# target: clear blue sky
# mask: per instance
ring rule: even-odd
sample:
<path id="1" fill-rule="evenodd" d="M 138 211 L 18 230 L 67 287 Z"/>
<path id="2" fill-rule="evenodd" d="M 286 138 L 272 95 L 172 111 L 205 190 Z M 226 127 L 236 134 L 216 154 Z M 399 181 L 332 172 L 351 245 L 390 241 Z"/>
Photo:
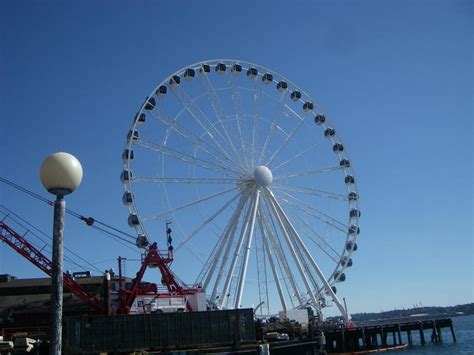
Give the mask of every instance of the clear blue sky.
<path id="1" fill-rule="evenodd" d="M 358 178 L 362 213 L 359 249 L 341 292 L 347 299 L 350 312 L 377 311 L 410 306 L 419 302 L 428 305 L 449 305 L 474 301 L 473 228 L 473 2 L 457 1 L 259 1 L 219 2 L 111 1 L 54 2 L 48 1 L 2 1 L 0 5 L 0 81 L 2 176 L 45 196 L 37 174 L 43 158 L 56 151 L 67 151 L 81 159 L 85 173 L 82 186 L 66 200 L 69 208 L 132 232 L 126 224 L 127 212 L 121 202 L 122 186 L 118 177 L 122 168 L 121 155 L 131 120 L 147 94 L 165 77 L 187 64 L 214 58 L 237 58 L 260 64 L 283 74 L 304 88 L 330 113 L 349 152 Z M 119 255 L 133 257 L 139 255 L 68 217 L 66 228 L 66 245 L 92 262 L 113 259 Z M 2 184 L 0 188 L 0 202 L 46 232 L 51 232 L 52 209 Z M 25 277 L 40 276 L 40 272 L 5 246 L 0 246 L 0 272 Z M 112 261 L 97 264 L 99 268 L 116 267 Z M 128 269 L 130 275 L 138 265 L 130 263 Z M 176 270 L 181 278 L 187 280 L 183 270 Z"/>

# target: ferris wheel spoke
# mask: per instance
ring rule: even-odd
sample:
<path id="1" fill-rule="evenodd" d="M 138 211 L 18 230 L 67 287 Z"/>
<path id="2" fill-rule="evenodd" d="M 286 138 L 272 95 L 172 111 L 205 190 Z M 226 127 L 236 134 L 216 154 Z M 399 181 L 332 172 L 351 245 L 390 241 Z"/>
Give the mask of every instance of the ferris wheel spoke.
<path id="1" fill-rule="evenodd" d="M 170 177 L 166 178 L 154 177 L 132 177 L 130 181 L 137 183 L 154 183 L 177 184 L 235 184 L 235 179 L 227 178 L 174 178 Z"/>
<path id="2" fill-rule="evenodd" d="M 259 86 L 259 90 L 257 95 L 257 84 L 255 84 L 254 89 L 254 94 L 253 99 L 254 103 L 253 116 L 252 137 L 251 146 L 251 157 L 250 157 L 252 167 L 254 164 L 254 158 L 257 141 L 257 136 L 259 125 L 261 119 L 262 105 L 262 92 L 263 86 L 261 83 Z"/>
<path id="3" fill-rule="evenodd" d="M 232 159 L 227 151 L 213 134 L 206 126 L 203 122 L 207 122 L 212 131 L 225 142 L 228 143 L 222 134 L 217 128 L 188 96 L 179 86 L 175 89 L 172 88 L 172 91 L 181 103 L 204 131 L 211 139 L 227 158 L 235 163 L 238 162 Z M 238 156 L 234 157 L 238 159 Z"/>
<path id="4" fill-rule="evenodd" d="M 339 263 L 340 260 L 338 252 L 323 238 L 307 223 L 298 215 L 296 214 L 296 218 L 298 219 L 299 223 L 305 226 L 311 233 L 305 232 L 306 237 L 310 240 L 335 263 Z M 304 233 L 304 229 L 300 229 L 303 231 Z"/>
<path id="5" fill-rule="evenodd" d="M 243 120 L 245 116 L 242 106 L 242 102 L 240 92 L 236 84 L 234 76 L 230 75 L 231 80 L 228 80 L 230 91 L 236 114 L 236 124 L 238 132 L 241 148 L 245 162 L 248 169 L 250 169 L 248 158 L 248 153 L 244 142 L 241 125 L 240 124 L 241 120 Z"/>
<path id="6" fill-rule="evenodd" d="M 285 99 L 289 91 L 287 90 L 283 93 L 282 93 L 278 102 L 277 106 L 275 110 L 274 117 L 271 124 L 270 131 L 267 136 L 264 142 L 258 161 L 259 162 L 265 157 L 266 151 L 272 139 L 276 129 L 280 121 L 281 116 L 283 109 L 286 105 L 285 104 Z"/>
<path id="7" fill-rule="evenodd" d="M 270 208 L 276 218 L 277 223 L 279 226 L 285 240 L 288 248 L 297 267 L 300 276 L 303 281 L 307 293 L 313 303 L 314 306 L 317 307 L 319 303 L 314 294 L 315 292 L 309 281 L 307 273 L 303 264 L 291 239 L 289 230 L 287 228 L 281 214 L 279 212 L 276 201 L 273 197 L 270 190 L 267 188 L 265 188 L 267 199 L 269 203 Z"/>
<path id="8" fill-rule="evenodd" d="M 320 190 L 304 187 L 285 184 L 272 184 L 272 188 L 280 190 L 285 190 L 295 192 L 299 192 L 305 194 L 313 195 L 328 198 L 344 201 L 348 201 L 348 196 L 346 195 Z"/>
<path id="9" fill-rule="evenodd" d="M 285 161 L 284 161 L 276 166 L 271 168 L 271 169 L 274 173 L 275 171 L 283 166 L 284 166 L 298 158 L 304 154 L 308 153 L 310 151 L 316 147 L 316 146 L 320 145 L 322 141 L 318 141 L 307 148 L 303 150 L 298 152 L 297 154 L 293 155 L 288 159 Z"/>
<path id="10" fill-rule="evenodd" d="M 321 291 L 322 287 L 318 282 L 316 278 L 315 278 L 305 254 L 303 252 L 300 245 L 298 243 L 294 243 L 294 246 L 301 261 L 304 270 L 312 286 L 312 292 L 314 297 L 317 301 L 317 304 L 315 304 L 315 308 L 317 308 L 320 312 L 323 307 L 325 303 L 324 297 Z M 294 233 L 290 226 L 286 221 L 287 229 L 291 237 L 294 238 Z M 319 314 L 322 315 L 322 313 Z"/>
<path id="11" fill-rule="evenodd" d="M 200 167 L 209 170 L 228 176 L 233 177 L 238 176 L 239 172 L 230 169 L 208 161 L 178 151 L 158 144 L 147 141 L 143 139 L 139 139 L 134 143 L 140 146 L 174 158 Z"/>
<path id="12" fill-rule="evenodd" d="M 142 219 L 143 222 L 159 219 L 171 213 L 177 212 L 178 211 L 198 204 L 211 199 L 225 194 L 229 192 L 234 191 L 238 189 L 238 187 L 234 187 L 217 193 L 211 194 L 191 202 L 180 206 L 169 209 L 168 210 L 156 215 L 147 217 Z"/>
<path id="13" fill-rule="evenodd" d="M 182 247 L 185 245 L 192 239 L 205 227 L 210 223 L 214 221 L 220 214 L 230 206 L 230 204 L 234 202 L 240 195 L 242 194 L 238 193 L 217 210 L 215 213 L 206 219 L 198 227 L 194 229 L 190 235 L 177 246 L 174 250 L 176 252 Z"/>
<path id="14" fill-rule="evenodd" d="M 340 231 L 345 234 L 347 234 L 349 227 L 345 224 L 330 216 L 312 207 L 296 198 L 290 194 L 286 192 L 282 191 L 282 192 L 288 199 L 284 200 L 287 204 L 294 207 L 303 212 L 336 229 Z"/>
<path id="15" fill-rule="evenodd" d="M 291 173 L 287 175 L 279 176 L 274 177 L 274 180 L 278 180 L 290 178 L 294 177 L 305 176 L 315 174 L 323 173 L 332 172 L 340 170 L 344 170 L 346 168 L 343 166 L 334 166 L 336 167 L 331 167 L 315 169 L 310 169 L 302 171 Z"/>
<path id="16" fill-rule="evenodd" d="M 300 117 L 298 114 L 297 116 L 300 120 L 291 131 L 287 136 L 283 142 L 275 151 L 269 159 L 265 165 L 268 167 L 279 154 L 288 144 L 290 141 L 298 131 L 309 116 L 307 115 L 304 117 Z"/>
<path id="17" fill-rule="evenodd" d="M 348 315 L 343 306 L 335 294 L 326 278 L 324 276 L 319 267 L 311 255 L 295 229 L 280 205 L 273 194 L 270 189 L 266 189 L 267 195 L 271 200 L 278 214 L 278 211 L 285 220 L 287 225 L 292 232 L 295 241 L 299 246 L 306 257 L 316 272 L 319 278 L 324 285 L 325 291 L 329 294 L 341 313 L 344 317 L 347 322 L 349 320 Z"/>
<path id="18" fill-rule="evenodd" d="M 171 129 L 182 137 L 187 140 L 192 144 L 199 147 L 200 149 L 214 159 L 221 163 L 225 168 L 231 168 L 228 164 L 233 164 L 233 161 L 223 154 L 221 150 L 217 149 L 212 145 L 205 140 L 195 134 L 191 131 L 180 124 L 176 120 L 176 118 L 172 118 L 160 108 L 155 109 L 160 114 L 157 114 L 153 111 L 151 111 L 153 116 L 160 122 L 166 126 Z"/>
<path id="19" fill-rule="evenodd" d="M 229 134 L 222 120 L 223 118 L 226 122 L 230 122 L 217 93 L 214 87 L 210 81 L 208 75 L 201 75 L 201 82 L 207 93 L 211 101 L 211 105 L 219 122 L 223 132 L 233 152 L 240 164 L 242 168 L 246 165 L 242 159 L 242 152 L 239 153 L 235 147 L 233 140 Z"/>

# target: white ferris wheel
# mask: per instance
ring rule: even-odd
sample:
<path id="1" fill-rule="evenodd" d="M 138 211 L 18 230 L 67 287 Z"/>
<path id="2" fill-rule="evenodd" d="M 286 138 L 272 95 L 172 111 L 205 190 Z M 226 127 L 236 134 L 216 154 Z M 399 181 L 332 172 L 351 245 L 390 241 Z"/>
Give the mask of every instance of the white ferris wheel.
<path id="1" fill-rule="evenodd" d="M 255 64 L 234 60 L 210 60 L 187 66 L 163 80 L 148 96 L 133 120 L 123 155 L 124 166 L 121 177 L 125 189 L 123 200 L 129 210 L 129 225 L 135 228 L 138 235 L 137 245 L 146 248 L 148 241 L 161 234 L 164 220 L 173 220 L 176 241 L 174 251 L 180 253 L 178 259 L 188 264 L 188 272 L 196 274 L 196 280 L 206 291 L 209 306 L 215 308 L 238 308 L 245 304 L 259 304 L 261 314 L 311 306 L 321 318 L 325 307 L 335 305 L 347 320 L 348 314 L 336 295 L 336 284 L 346 280 L 345 269 L 352 266 L 352 253 L 357 250 L 356 240 L 359 233 L 359 198 L 351 162 L 334 126 L 309 95 L 295 84 L 276 72 Z"/>

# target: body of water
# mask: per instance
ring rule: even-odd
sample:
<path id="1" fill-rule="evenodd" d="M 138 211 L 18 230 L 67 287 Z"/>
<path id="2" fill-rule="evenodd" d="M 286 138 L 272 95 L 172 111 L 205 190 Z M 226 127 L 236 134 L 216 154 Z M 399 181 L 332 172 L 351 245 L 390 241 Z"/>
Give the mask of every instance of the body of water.
<path id="1" fill-rule="evenodd" d="M 420 345 L 419 337 L 417 332 L 413 332 L 413 346 L 403 350 L 386 352 L 392 354 L 408 355 L 437 354 L 465 354 L 474 355 L 474 315 L 469 316 L 455 317 L 453 318 L 453 325 L 457 341 L 458 342 L 453 342 L 451 333 L 449 328 L 442 329 L 443 343 L 434 344 L 430 342 L 430 335 L 428 331 L 425 332 L 425 338 L 427 342 L 424 346 Z M 404 343 L 408 342 L 404 333 L 402 339 Z"/>

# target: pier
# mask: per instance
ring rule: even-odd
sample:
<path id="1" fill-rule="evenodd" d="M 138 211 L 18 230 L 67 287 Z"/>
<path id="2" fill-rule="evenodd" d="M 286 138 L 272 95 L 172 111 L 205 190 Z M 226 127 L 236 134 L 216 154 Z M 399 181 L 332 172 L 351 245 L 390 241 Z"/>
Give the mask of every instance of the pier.
<path id="1" fill-rule="evenodd" d="M 388 348 L 398 348 L 406 345 L 410 346 L 415 345 L 413 334 L 419 334 L 418 340 L 419 345 L 423 345 L 430 341 L 434 343 L 442 343 L 445 337 L 449 335 L 454 343 L 456 340 L 451 318 L 440 319 L 415 320 L 400 322 L 390 322 L 378 324 L 371 324 L 358 326 L 353 328 L 339 329 L 331 329 L 323 330 L 325 337 L 326 344 L 325 348 L 328 353 L 339 353 L 365 351 Z"/>

